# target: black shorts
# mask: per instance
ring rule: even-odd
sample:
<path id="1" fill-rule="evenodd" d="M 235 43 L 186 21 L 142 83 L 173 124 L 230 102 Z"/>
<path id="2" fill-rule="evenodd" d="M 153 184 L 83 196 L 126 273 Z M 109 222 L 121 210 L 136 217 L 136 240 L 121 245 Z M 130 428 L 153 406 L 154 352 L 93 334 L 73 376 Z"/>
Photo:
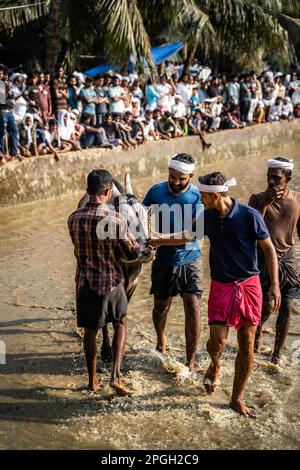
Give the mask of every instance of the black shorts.
<path id="1" fill-rule="evenodd" d="M 104 327 L 108 323 L 113 322 L 117 322 L 127 314 L 127 299 L 123 285 L 119 285 L 112 291 L 103 295 L 98 295 L 92 291 L 88 292 L 77 292 L 76 297 L 77 326 L 93 330 L 97 330 Z"/>
<path id="2" fill-rule="evenodd" d="M 156 261 L 153 262 L 151 275 L 152 283 L 150 294 L 154 294 L 157 299 L 161 300 L 165 300 L 170 297 L 173 297 L 179 294 L 188 293 L 202 295 L 203 291 L 202 277 L 203 273 L 202 263 L 202 259 L 198 258 L 189 264 L 178 266 L 174 266 L 162 265 Z"/>

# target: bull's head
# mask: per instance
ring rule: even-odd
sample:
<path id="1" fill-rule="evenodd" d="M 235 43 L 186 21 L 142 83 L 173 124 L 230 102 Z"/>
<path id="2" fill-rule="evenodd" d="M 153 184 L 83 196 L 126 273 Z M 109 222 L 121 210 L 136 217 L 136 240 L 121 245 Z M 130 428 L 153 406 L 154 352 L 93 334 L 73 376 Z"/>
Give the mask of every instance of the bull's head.
<path id="1" fill-rule="evenodd" d="M 131 184 L 129 171 L 125 174 L 124 185 L 124 190 L 121 192 L 114 183 L 113 192 L 113 203 L 116 209 L 125 219 L 132 234 L 138 242 L 140 246 L 140 255 L 139 260 L 142 262 L 148 262 L 152 261 L 154 255 L 153 251 L 146 243 L 148 236 L 148 229 L 150 222 L 150 215 L 149 208 L 147 208 L 140 203 L 134 194 Z"/>
<path id="2" fill-rule="evenodd" d="M 148 237 L 148 228 L 150 221 L 150 214 L 149 209 L 142 205 L 135 196 L 132 189 L 130 178 L 128 171 L 125 175 L 124 184 L 124 188 L 115 180 L 113 186 L 113 190 L 111 204 L 113 204 L 115 208 L 126 220 L 131 233 L 136 239 L 140 247 L 140 254 L 138 260 L 143 263 L 152 261 L 154 254 L 153 249 L 145 244 Z M 85 194 L 79 203 L 78 207 L 84 206 L 89 200 L 88 194 Z"/>

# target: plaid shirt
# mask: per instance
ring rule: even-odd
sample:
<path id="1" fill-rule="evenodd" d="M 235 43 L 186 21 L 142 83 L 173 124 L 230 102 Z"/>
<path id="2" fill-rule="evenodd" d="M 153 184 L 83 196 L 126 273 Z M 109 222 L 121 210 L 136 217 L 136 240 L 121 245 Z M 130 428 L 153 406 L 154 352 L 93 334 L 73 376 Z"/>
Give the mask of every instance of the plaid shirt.
<path id="1" fill-rule="evenodd" d="M 121 256 L 130 259 L 135 259 L 139 253 L 139 245 L 128 233 L 127 225 L 125 219 L 118 213 L 110 210 L 108 206 L 96 203 L 87 203 L 85 206 L 77 210 L 70 215 L 68 219 L 68 225 L 69 231 L 74 247 L 74 253 L 77 260 L 76 283 L 76 287 L 77 291 L 87 291 L 91 290 L 99 295 L 110 292 L 116 287 L 124 282 L 124 278 L 120 262 Z M 113 232 L 114 237 L 99 239 L 97 232 L 97 226 L 108 223 L 110 228 Z"/>

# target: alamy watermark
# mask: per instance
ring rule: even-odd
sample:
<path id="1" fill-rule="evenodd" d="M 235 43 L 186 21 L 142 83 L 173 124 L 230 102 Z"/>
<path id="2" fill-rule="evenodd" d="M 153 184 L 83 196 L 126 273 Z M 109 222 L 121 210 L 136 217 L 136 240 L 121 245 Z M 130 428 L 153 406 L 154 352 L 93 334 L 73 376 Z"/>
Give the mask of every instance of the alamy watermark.
<path id="1" fill-rule="evenodd" d="M 0 340 L 0 365 L 6 364 L 6 345 L 4 341 Z"/>
<path id="2" fill-rule="evenodd" d="M 136 200 L 130 201 L 125 197 L 119 198 L 118 211 L 113 205 L 99 206 L 96 213 L 100 218 L 96 230 L 98 238 L 102 240 L 107 239 L 127 239 L 128 230 L 132 236 L 138 240 L 145 240 L 148 238 L 155 238 L 156 233 L 171 234 L 176 234 L 174 238 L 181 239 L 183 231 L 188 232 L 190 238 L 203 242 L 204 234 L 204 208 L 203 204 L 183 204 L 176 203 L 170 206 L 164 203 L 151 205 L 151 208 L 144 206 Z"/>

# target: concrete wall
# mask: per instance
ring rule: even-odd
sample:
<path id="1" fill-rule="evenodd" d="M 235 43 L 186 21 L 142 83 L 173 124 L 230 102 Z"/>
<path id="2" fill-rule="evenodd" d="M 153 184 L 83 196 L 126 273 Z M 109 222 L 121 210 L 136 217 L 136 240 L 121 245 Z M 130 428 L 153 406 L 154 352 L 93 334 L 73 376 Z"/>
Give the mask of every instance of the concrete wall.
<path id="1" fill-rule="evenodd" d="M 284 122 L 254 126 L 239 130 L 233 130 L 225 131 L 208 136 L 207 140 L 214 145 L 208 150 L 203 153 L 199 137 L 188 137 L 145 144 L 132 151 L 97 149 L 86 150 L 79 152 L 72 152 L 62 155 L 57 163 L 52 156 L 32 157 L 21 162 L 17 161 L 11 161 L 0 168 L 0 207 L 50 197 L 84 189 L 86 185 L 86 177 L 89 171 L 98 168 L 104 168 L 110 171 L 116 178 L 120 178 L 129 169 L 134 177 L 151 175 L 158 178 L 165 173 L 167 160 L 175 153 L 182 152 L 191 153 L 197 160 L 198 166 L 202 167 L 209 162 L 216 162 L 221 159 L 243 158 L 257 153 L 269 146 L 281 148 L 283 142 L 300 139 L 300 119 L 292 122 Z"/>

